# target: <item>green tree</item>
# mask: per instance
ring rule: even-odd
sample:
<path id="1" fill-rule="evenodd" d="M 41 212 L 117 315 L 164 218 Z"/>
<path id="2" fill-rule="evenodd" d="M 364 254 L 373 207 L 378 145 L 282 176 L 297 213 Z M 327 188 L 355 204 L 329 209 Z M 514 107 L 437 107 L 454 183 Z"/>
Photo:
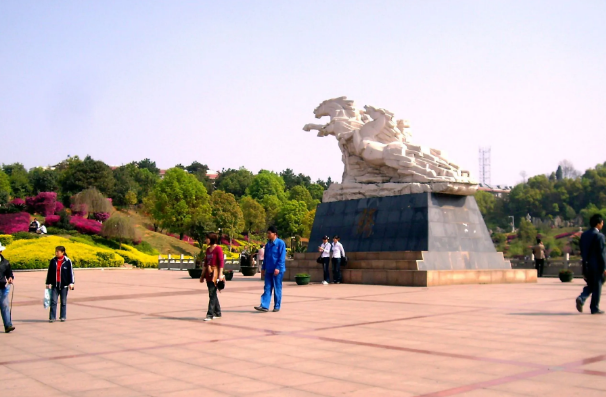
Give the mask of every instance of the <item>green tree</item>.
<path id="1" fill-rule="evenodd" d="M 266 226 L 276 225 L 276 221 L 280 210 L 283 204 L 283 203 L 277 196 L 273 195 L 266 195 L 261 202 L 262 205 L 265 211 L 266 222 Z"/>
<path id="2" fill-rule="evenodd" d="M 277 218 L 277 226 L 280 233 L 285 238 L 303 234 L 305 229 L 304 224 L 305 218 L 308 212 L 307 207 L 304 202 L 291 200 L 289 200 L 284 203 L 279 212 Z"/>
<path id="3" fill-rule="evenodd" d="M 310 185 L 307 189 L 311 195 L 314 200 L 318 200 L 318 202 L 322 202 L 324 190 L 325 190 L 322 186 L 316 183 Z"/>
<path id="4" fill-rule="evenodd" d="M 73 196 L 72 200 L 74 210 L 78 212 L 95 213 L 110 213 L 112 210 L 112 205 L 102 193 L 95 188 L 88 188 Z"/>
<path id="5" fill-rule="evenodd" d="M 285 200 L 285 184 L 282 178 L 278 174 L 265 170 L 261 170 L 253 179 L 250 185 L 247 189 L 247 195 L 261 202 L 265 196 L 271 195 L 276 196 L 281 200 Z"/>
<path id="6" fill-rule="evenodd" d="M 32 187 L 32 194 L 36 195 L 41 192 L 56 192 L 59 187 L 58 183 L 59 175 L 57 171 L 49 169 L 44 169 L 41 167 L 37 167 L 29 170 L 29 177 L 30 183 Z"/>
<path id="7" fill-rule="evenodd" d="M 186 231 L 189 231 L 193 222 L 199 219 L 204 219 L 210 215 L 211 211 L 208 194 L 203 184 L 192 175 L 183 170 L 177 168 L 173 168 L 166 171 L 164 178 L 158 182 L 147 200 L 145 204 L 158 225 L 180 235 L 180 239 L 182 239 Z"/>
<path id="8" fill-rule="evenodd" d="M 296 186 L 301 186 L 308 187 L 311 183 L 311 179 L 310 177 L 300 173 L 296 176 L 293 170 L 289 168 L 279 174 L 285 182 L 285 189 L 290 190 Z"/>
<path id="9" fill-rule="evenodd" d="M 478 190 L 475 194 L 475 199 L 478 205 L 479 210 L 485 218 L 494 210 L 496 203 L 496 199 L 494 195 L 490 193 L 484 191 Z"/>
<path id="10" fill-rule="evenodd" d="M 214 221 L 217 227 L 221 228 L 222 232 L 228 234 L 230 239 L 230 247 L 234 234 L 242 231 L 245 227 L 243 214 L 241 209 L 233 194 L 218 190 L 213 192 L 210 198 L 210 202 Z"/>
<path id="11" fill-rule="evenodd" d="M 303 228 L 302 237 L 309 238 L 311 233 L 312 228 L 315 218 L 316 210 L 315 208 L 310 211 L 307 212 L 303 221 Z"/>
<path id="12" fill-rule="evenodd" d="M 9 196 L 11 192 L 10 177 L 2 170 L 0 170 L 0 192 L 6 192 Z"/>
<path id="13" fill-rule="evenodd" d="M 30 185 L 28 172 L 25 168 L 21 163 L 16 163 L 8 165 L 3 165 L 3 170 L 9 177 L 11 187 L 12 195 L 19 198 L 24 198 L 31 193 L 31 185 Z"/>
<path id="14" fill-rule="evenodd" d="M 95 160 L 88 156 L 83 161 L 76 157 L 68 160 L 66 169 L 63 173 L 59 184 L 63 195 L 69 197 L 83 190 L 93 187 L 97 189 L 103 194 L 110 197 L 114 189 L 115 181 L 113 173 L 110 167 L 102 161 Z"/>
<path id="15" fill-rule="evenodd" d="M 127 205 L 132 206 L 136 205 L 138 201 L 137 195 L 135 192 L 131 190 L 132 191 L 127 192 L 125 196 L 125 201 Z"/>
<path id="16" fill-rule="evenodd" d="M 557 181 L 561 181 L 563 178 L 563 172 L 562 167 L 563 166 L 559 165 L 556 172 L 555 177 Z"/>
<path id="17" fill-rule="evenodd" d="M 242 211 L 245 225 L 244 228 L 248 233 L 250 241 L 250 236 L 252 231 L 260 231 L 265 228 L 266 222 L 265 216 L 266 216 L 265 210 L 262 205 L 252 198 L 245 195 L 240 201 L 240 207 Z"/>
<path id="18" fill-rule="evenodd" d="M 527 243 L 533 243 L 537 236 L 537 231 L 533 224 L 524 218 L 522 218 L 519 225 L 518 232 L 518 237 L 522 242 Z"/>
<path id="19" fill-rule="evenodd" d="M 246 194 L 246 190 L 250 185 L 254 177 L 252 173 L 245 168 L 242 167 L 237 170 L 233 169 L 229 169 L 221 171 L 215 182 L 216 188 L 232 194 L 238 199 Z"/>
<path id="20" fill-rule="evenodd" d="M 146 169 L 152 173 L 154 175 L 159 175 L 160 171 L 160 169 L 156 166 L 156 162 L 147 158 L 145 159 L 140 161 L 136 163 L 139 169 Z"/>
<path id="21" fill-rule="evenodd" d="M 289 200 L 303 201 L 306 205 L 308 210 L 314 209 L 319 203 L 319 201 L 313 199 L 309 191 L 302 185 L 298 185 L 294 187 L 289 191 Z"/>
<path id="22" fill-rule="evenodd" d="M 119 240 L 119 249 L 122 249 L 122 245 L 123 241 L 133 241 L 137 239 L 137 234 L 134 223 L 130 217 L 115 212 L 109 219 L 105 221 L 102 227 L 101 235 L 107 238 Z"/>

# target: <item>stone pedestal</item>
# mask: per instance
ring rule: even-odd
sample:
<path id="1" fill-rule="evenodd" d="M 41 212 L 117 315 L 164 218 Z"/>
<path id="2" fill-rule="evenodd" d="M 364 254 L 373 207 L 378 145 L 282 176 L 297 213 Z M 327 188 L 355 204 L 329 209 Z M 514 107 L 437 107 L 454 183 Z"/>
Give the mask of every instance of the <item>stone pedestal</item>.
<path id="1" fill-rule="evenodd" d="M 343 269 L 343 282 L 348 283 L 390 285 L 429 286 L 459 284 L 523 282 L 536 282 L 536 271 L 531 269 L 512 269 L 510 262 L 504 259 L 495 249 L 474 197 L 431 193 L 420 193 L 386 197 L 380 197 L 324 203 L 318 207 L 311 235 L 308 253 L 296 255 L 285 275 L 286 279 L 293 280 L 296 273 L 310 273 L 313 282 L 322 281 L 322 268 L 314 260 L 320 255 L 316 252 L 323 235 L 339 235 L 350 260 L 349 265 Z"/>

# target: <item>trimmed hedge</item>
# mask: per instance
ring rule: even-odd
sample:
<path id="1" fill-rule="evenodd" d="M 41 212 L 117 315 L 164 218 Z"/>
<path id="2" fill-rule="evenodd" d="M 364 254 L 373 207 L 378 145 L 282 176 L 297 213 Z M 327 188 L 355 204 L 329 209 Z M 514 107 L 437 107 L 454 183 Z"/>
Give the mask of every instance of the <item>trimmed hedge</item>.
<path id="1" fill-rule="evenodd" d="M 3 254 L 11 263 L 12 269 L 43 269 L 48 267 L 50 259 L 54 256 L 56 246 L 65 246 L 67 255 L 73 262 L 75 267 L 118 267 L 124 265 L 124 259 L 111 250 L 71 241 L 65 238 L 56 236 L 46 236 L 46 237 L 34 240 L 21 240 L 13 242 L 10 247 Z"/>
<path id="2" fill-rule="evenodd" d="M 125 262 L 134 266 L 141 268 L 157 268 L 158 264 L 158 258 L 159 257 L 145 254 L 139 251 L 133 247 L 122 243 L 122 250 L 116 250 L 115 252 L 124 258 Z"/>
<path id="3" fill-rule="evenodd" d="M 9 246 L 13 241 L 14 240 L 12 235 L 6 235 L 0 234 L 0 244 L 4 246 Z"/>

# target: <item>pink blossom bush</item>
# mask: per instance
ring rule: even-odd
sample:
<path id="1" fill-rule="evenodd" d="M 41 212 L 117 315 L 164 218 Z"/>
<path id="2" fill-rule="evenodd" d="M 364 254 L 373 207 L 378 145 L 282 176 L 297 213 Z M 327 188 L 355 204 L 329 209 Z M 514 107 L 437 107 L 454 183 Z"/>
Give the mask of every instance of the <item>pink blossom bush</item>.
<path id="1" fill-rule="evenodd" d="M 58 215 L 50 215 L 45 218 L 45 225 L 48 227 L 54 226 L 58 224 L 60 220 L 60 216 Z"/>
<path id="2" fill-rule="evenodd" d="M 101 233 L 102 225 L 98 221 L 84 218 L 80 216 L 73 216 L 70 221 L 70 222 L 75 228 L 78 232 L 84 234 L 93 234 L 97 235 Z"/>
<path id="3" fill-rule="evenodd" d="M 97 212 L 99 213 L 94 213 L 93 216 L 94 219 L 100 222 L 104 222 L 110 218 L 110 213 L 104 212 Z"/>
<path id="4" fill-rule="evenodd" d="M 35 212 L 36 197 L 26 197 L 25 201 L 26 203 L 26 211 L 32 214 Z"/>
<path id="5" fill-rule="evenodd" d="M 19 232 L 26 232 L 29 230 L 30 216 L 27 212 L 20 212 L 19 213 L 5 214 L 0 214 L 0 232 L 4 234 L 13 234 Z M 25 201 L 19 199 L 23 202 L 23 206 L 25 205 Z"/>
<path id="6" fill-rule="evenodd" d="M 61 202 L 57 201 L 55 207 L 55 214 L 57 214 L 58 215 L 63 209 L 64 211 L 64 206 Z"/>
<path id="7" fill-rule="evenodd" d="M 35 208 L 36 212 L 44 216 L 53 215 L 55 212 L 57 200 L 57 193 L 53 192 L 40 192 L 35 198 Z"/>

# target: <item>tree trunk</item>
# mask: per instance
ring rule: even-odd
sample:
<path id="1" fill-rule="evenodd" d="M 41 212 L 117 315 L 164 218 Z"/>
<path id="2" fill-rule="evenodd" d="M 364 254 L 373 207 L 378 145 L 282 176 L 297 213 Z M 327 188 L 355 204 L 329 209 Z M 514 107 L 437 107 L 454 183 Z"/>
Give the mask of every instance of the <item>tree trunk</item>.
<path id="1" fill-rule="evenodd" d="M 184 232 L 180 232 L 179 235 L 179 239 L 182 240 L 183 240 L 184 234 Z"/>

